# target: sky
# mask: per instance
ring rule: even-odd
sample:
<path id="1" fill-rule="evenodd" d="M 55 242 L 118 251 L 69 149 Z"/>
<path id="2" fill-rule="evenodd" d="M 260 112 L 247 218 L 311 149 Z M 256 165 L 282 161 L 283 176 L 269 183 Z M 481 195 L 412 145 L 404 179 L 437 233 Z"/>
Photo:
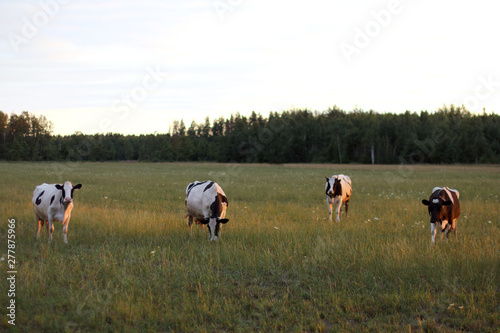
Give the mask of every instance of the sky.
<path id="1" fill-rule="evenodd" d="M 44 116 L 54 124 L 54 134 L 69 135 L 78 131 L 87 134 L 111 132 L 129 134 L 167 133 L 174 121 L 203 123 L 208 116 L 211 121 L 238 113 L 247 117 L 253 111 L 267 117 L 269 113 L 295 109 L 307 109 L 320 112 L 336 106 L 346 111 L 357 109 L 396 113 L 428 111 L 433 112 L 445 105 L 464 105 L 473 113 L 500 113 L 500 45 L 498 41 L 500 5 L 493 1 L 362 0 L 354 1 L 322 0 L 192 0 L 188 1 L 158 0 L 131 1 L 61 0 L 14 1 L 0 0 L 0 110 L 9 114 L 25 111 Z"/>

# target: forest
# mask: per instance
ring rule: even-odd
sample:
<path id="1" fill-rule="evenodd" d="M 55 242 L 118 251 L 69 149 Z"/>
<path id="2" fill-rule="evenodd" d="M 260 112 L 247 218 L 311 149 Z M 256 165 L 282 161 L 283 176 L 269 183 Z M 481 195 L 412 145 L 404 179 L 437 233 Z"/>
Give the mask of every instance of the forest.
<path id="1" fill-rule="evenodd" d="M 19 114 L 8 114 L 0 111 L 0 160 L 9 161 L 127 161 L 131 160 L 159 162 L 164 161 L 202 161 L 248 163 L 341 163 L 382 164 L 419 164 L 423 163 L 444 164 L 500 163 L 500 116 L 493 113 L 472 114 L 463 106 L 442 106 L 435 112 L 420 111 L 420 113 L 407 111 L 400 114 L 358 110 L 346 111 L 333 107 L 325 111 L 291 110 L 280 112 L 270 112 L 267 118 L 254 112 L 249 117 L 236 114 L 227 119 L 221 117 L 211 121 L 208 116 L 203 123 L 192 122 L 187 128 L 183 120 L 175 121 L 171 126 L 169 132 L 164 134 L 126 135 L 115 133 L 86 135 L 78 132 L 67 136 L 53 135 L 53 126 L 49 119 L 24 111 Z"/>

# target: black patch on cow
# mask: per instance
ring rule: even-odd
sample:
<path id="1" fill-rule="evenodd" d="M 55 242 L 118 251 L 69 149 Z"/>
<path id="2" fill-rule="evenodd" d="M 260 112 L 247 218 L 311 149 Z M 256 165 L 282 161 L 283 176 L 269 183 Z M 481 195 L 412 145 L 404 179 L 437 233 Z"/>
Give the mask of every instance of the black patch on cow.
<path id="1" fill-rule="evenodd" d="M 219 221 L 216 225 L 214 235 L 218 237 L 219 237 L 220 228 L 220 224 Z"/>
<path id="2" fill-rule="evenodd" d="M 74 185 L 72 188 L 71 193 L 71 197 L 73 200 L 73 194 L 74 190 L 77 190 L 81 188 L 82 186 L 82 184 L 76 184 L 78 185 Z"/>
<path id="3" fill-rule="evenodd" d="M 333 197 L 342 195 L 342 189 L 341 180 L 338 178 L 336 178 L 334 184 L 332 192 L 333 192 Z"/>
<path id="4" fill-rule="evenodd" d="M 35 203 L 36 205 L 40 205 L 41 201 L 41 197 L 42 197 L 45 191 L 42 191 L 38 196 L 36 199 Z"/>
<path id="5" fill-rule="evenodd" d="M 61 185 L 57 184 L 56 183 L 55 188 L 63 192 L 62 193 L 60 200 L 60 204 L 63 205 L 63 201 L 65 197 L 65 194 L 64 185 Z"/>
<path id="6" fill-rule="evenodd" d="M 210 217 L 214 218 L 219 217 L 222 210 L 222 204 L 221 197 L 222 197 L 218 192 L 213 202 L 210 207 L 211 211 L 211 215 Z"/>
<path id="7" fill-rule="evenodd" d="M 55 198 L 55 196 L 54 194 L 51 198 L 50 204 L 51 206 Z"/>
<path id="8" fill-rule="evenodd" d="M 65 196 L 65 192 L 64 187 L 60 185 L 56 185 L 56 188 L 60 190 L 62 192 L 61 196 L 59 200 L 60 204 L 63 205 L 63 203 Z"/>
<path id="9" fill-rule="evenodd" d="M 325 177 L 327 182 L 327 184 L 325 192 L 327 196 L 332 196 L 329 193 L 330 187 L 331 189 L 329 178 L 327 177 Z"/>
<path id="10" fill-rule="evenodd" d="M 203 192 L 207 191 L 209 189 L 213 186 L 214 182 L 213 181 L 209 183 L 205 188 Z"/>
<path id="11" fill-rule="evenodd" d="M 195 187 L 195 183 L 190 183 L 188 186 L 188 190 L 187 188 L 188 194 L 194 185 Z"/>
<path id="12" fill-rule="evenodd" d="M 213 218 L 217 218 L 221 215 L 223 207 L 223 203 L 229 204 L 228 203 L 227 197 L 226 197 L 219 193 L 216 194 L 214 202 L 211 205 L 210 210 L 211 208 L 211 217 Z"/>

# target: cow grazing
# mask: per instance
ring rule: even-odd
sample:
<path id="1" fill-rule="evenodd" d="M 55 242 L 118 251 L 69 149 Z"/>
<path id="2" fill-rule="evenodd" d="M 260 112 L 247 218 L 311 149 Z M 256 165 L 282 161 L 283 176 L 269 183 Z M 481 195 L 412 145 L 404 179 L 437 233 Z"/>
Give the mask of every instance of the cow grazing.
<path id="1" fill-rule="evenodd" d="M 219 236 L 221 225 L 226 223 L 230 220 L 225 219 L 226 210 L 228 206 L 228 200 L 222 188 L 216 183 L 212 181 L 207 181 L 201 182 L 197 181 L 189 184 L 186 189 L 186 197 L 185 202 L 187 213 L 185 217 L 189 217 L 190 236 L 191 234 L 193 220 L 202 224 L 207 225 L 209 232 L 209 240 L 216 240 Z"/>
<path id="2" fill-rule="evenodd" d="M 443 239 L 443 233 L 448 239 L 448 235 L 451 230 L 455 235 L 455 239 L 457 239 L 456 222 L 460 214 L 459 192 L 457 190 L 446 187 L 435 187 L 430 196 L 429 200 L 422 200 L 423 204 L 428 207 L 428 211 L 430 216 L 431 230 L 431 240 L 434 244 L 435 236 L 437 231 L 436 224 L 437 223 L 442 232 L 441 239 Z"/>
<path id="3" fill-rule="evenodd" d="M 348 213 L 349 200 L 351 196 L 352 192 L 352 184 L 350 178 L 345 175 L 341 174 L 339 175 L 334 175 L 330 178 L 326 177 L 326 181 L 325 192 L 327 196 L 327 203 L 329 211 L 329 221 L 332 222 L 332 204 L 337 206 L 336 210 L 337 216 L 336 221 L 339 222 L 340 220 L 340 214 L 342 203 L 346 203 L 345 204 L 346 217 Z"/>
<path id="4" fill-rule="evenodd" d="M 81 183 L 73 186 L 71 182 L 67 181 L 62 185 L 56 184 L 42 184 L 36 187 L 33 193 L 32 201 L 34 206 L 34 210 L 37 226 L 36 237 L 39 238 L 41 226 L 47 221 L 48 236 L 49 242 L 52 240 L 52 235 L 54 228 L 53 221 L 60 221 L 63 225 L 64 242 L 68 244 L 67 235 L 68 227 L 73 207 L 73 191 L 82 188 Z"/>

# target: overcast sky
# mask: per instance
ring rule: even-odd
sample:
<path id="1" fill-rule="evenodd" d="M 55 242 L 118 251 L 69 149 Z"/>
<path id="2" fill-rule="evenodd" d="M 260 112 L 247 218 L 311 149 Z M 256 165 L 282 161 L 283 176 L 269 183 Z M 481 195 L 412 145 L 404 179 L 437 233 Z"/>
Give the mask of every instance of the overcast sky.
<path id="1" fill-rule="evenodd" d="M 174 120 L 184 120 L 187 126 L 193 121 L 202 122 L 237 113 L 248 116 L 253 110 L 267 118 L 269 112 L 301 108 L 323 111 L 335 105 L 347 111 L 357 108 L 379 112 L 434 111 L 446 104 L 464 105 L 473 112 L 500 112 L 500 84 L 499 5 L 494 1 L 361 0 L 357 1 L 317 0 L 278 0 L 102 1 L 50 0 L 22 1 L 0 0 L 0 110 L 7 113 L 26 111 L 45 116 L 53 122 L 55 134 L 71 134 L 78 131 L 88 134 L 114 132 L 127 134 L 166 133 Z"/>

